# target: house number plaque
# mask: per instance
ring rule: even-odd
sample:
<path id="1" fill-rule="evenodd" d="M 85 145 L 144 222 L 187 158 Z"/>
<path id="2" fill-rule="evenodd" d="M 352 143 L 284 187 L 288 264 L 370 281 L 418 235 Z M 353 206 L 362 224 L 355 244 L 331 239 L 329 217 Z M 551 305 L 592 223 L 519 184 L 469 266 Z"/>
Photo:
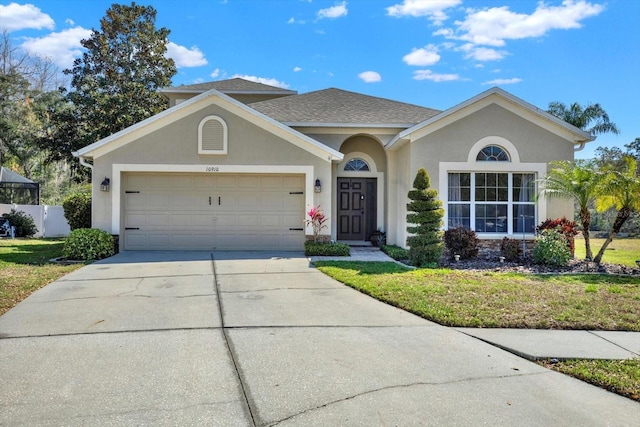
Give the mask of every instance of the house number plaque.
<path id="1" fill-rule="evenodd" d="M 205 169 L 206 172 L 220 172 L 220 167 L 218 166 L 207 166 Z"/>

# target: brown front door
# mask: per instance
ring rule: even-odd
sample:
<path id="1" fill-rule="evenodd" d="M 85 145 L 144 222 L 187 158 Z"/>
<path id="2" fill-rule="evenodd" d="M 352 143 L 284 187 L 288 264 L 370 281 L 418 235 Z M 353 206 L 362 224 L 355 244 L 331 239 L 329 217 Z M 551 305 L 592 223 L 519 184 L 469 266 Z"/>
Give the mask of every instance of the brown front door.
<path id="1" fill-rule="evenodd" d="M 376 205 L 377 183 L 376 179 L 368 178 L 338 178 L 337 211 L 338 209 L 338 240 L 342 240 L 363 241 L 368 239 L 375 230 L 376 222 Z"/>

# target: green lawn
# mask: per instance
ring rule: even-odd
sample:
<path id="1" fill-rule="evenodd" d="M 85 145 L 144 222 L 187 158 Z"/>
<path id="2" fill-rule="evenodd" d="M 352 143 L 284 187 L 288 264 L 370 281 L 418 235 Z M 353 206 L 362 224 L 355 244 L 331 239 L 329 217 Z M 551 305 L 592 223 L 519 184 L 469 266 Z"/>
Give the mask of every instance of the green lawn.
<path id="1" fill-rule="evenodd" d="M 0 316 L 28 297 L 33 292 L 64 275 L 82 266 L 83 265 L 60 265 L 49 262 L 50 259 L 61 256 L 64 239 L 0 239 Z"/>
<path id="2" fill-rule="evenodd" d="M 640 331 L 640 276 L 628 277 L 591 274 L 561 275 L 543 275 L 439 269 L 427 269 L 409 270 L 395 263 L 350 262 L 335 261 L 315 263 L 319 270 L 341 282 L 383 301 L 443 325 L 465 327 L 510 328 L 618 330 Z"/>
<path id="3" fill-rule="evenodd" d="M 636 267 L 636 260 L 640 260 L 640 238 L 623 238 L 619 239 L 614 239 L 608 247 L 602 259 L 603 263 L 619 264 Z M 575 255 L 577 259 L 585 259 L 585 250 L 584 241 L 581 237 L 575 240 Z M 590 243 L 594 258 L 606 239 L 597 239 L 591 238 Z"/>

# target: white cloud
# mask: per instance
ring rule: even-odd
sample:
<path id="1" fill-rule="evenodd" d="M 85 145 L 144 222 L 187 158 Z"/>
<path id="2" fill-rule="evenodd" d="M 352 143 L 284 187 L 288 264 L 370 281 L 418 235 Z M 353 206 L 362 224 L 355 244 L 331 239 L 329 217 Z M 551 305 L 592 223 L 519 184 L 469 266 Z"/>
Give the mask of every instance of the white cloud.
<path id="1" fill-rule="evenodd" d="M 7 30 L 9 32 L 25 29 L 45 29 L 53 30 L 55 26 L 53 19 L 48 15 L 44 13 L 38 8 L 31 4 L 26 4 L 22 5 L 15 3 L 11 3 L 7 5 L 0 5 L 0 28 Z"/>
<path id="2" fill-rule="evenodd" d="M 266 78 L 254 76 L 247 75 L 235 74 L 230 78 L 240 78 L 258 83 L 260 83 L 285 89 L 287 89 L 291 86 L 285 83 L 272 78 Z"/>
<path id="3" fill-rule="evenodd" d="M 378 73 L 374 71 L 366 71 L 361 73 L 357 76 L 366 83 L 371 83 L 380 82 L 381 80 L 381 75 Z"/>
<path id="4" fill-rule="evenodd" d="M 215 78 L 219 77 L 220 73 L 220 69 L 218 68 L 217 68 L 213 70 L 213 71 L 210 75 L 210 77 L 215 79 Z"/>
<path id="5" fill-rule="evenodd" d="M 195 45 L 190 49 L 172 42 L 167 43 L 167 49 L 166 56 L 174 60 L 177 68 L 181 68 L 196 67 L 205 65 L 208 63 L 202 51 L 200 51 Z"/>
<path id="6" fill-rule="evenodd" d="M 91 30 L 85 29 L 81 27 L 76 27 L 58 32 L 51 33 L 46 36 L 38 38 L 26 38 L 21 47 L 26 51 L 31 54 L 49 58 L 58 66 L 62 68 L 71 68 L 75 58 L 80 56 L 84 50 L 81 44 L 81 39 L 88 39 L 91 35 Z"/>
<path id="7" fill-rule="evenodd" d="M 345 16 L 348 14 L 347 5 L 347 1 L 342 1 L 344 2 L 338 3 L 334 6 L 328 8 L 322 9 L 317 12 L 317 18 L 320 19 L 326 18 L 333 19 Z"/>
<path id="8" fill-rule="evenodd" d="M 589 17 L 600 14 L 604 9 L 604 5 L 588 3 L 584 0 L 564 0 L 560 6 L 551 6 L 543 2 L 538 3 L 536 10 L 531 14 L 513 13 L 508 6 L 487 8 L 481 10 L 469 9 L 467 15 L 463 21 L 456 21 L 457 30 L 447 29 L 439 30 L 433 34 L 470 42 L 476 45 L 497 46 L 504 46 L 506 40 L 541 37 L 551 30 L 558 29 L 570 29 L 581 28 L 581 21 Z"/>
<path id="9" fill-rule="evenodd" d="M 292 24 L 296 22 L 294 18 L 295 17 L 291 17 L 287 22 L 288 24 Z"/>
<path id="10" fill-rule="evenodd" d="M 422 48 L 416 49 L 414 48 L 411 53 L 408 54 L 403 57 L 403 60 L 406 64 L 416 66 L 430 66 L 438 63 L 441 57 L 438 53 L 438 49 L 434 44 L 430 44 Z"/>
<path id="11" fill-rule="evenodd" d="M 448 18 L 444 11 L 449 8 L 459 5 L 463 1 L 459 0 L 403 0 L 403 3 L 394 5 L 386 8 L 388 16 L 401 17 L 407 16 L 418 17 L 425 16 L 437 25 L 441 25 L 443 21 Z"/>
<path id="12" fill-rule="evenodd" d="M 460 80 L 460 76 L 457 74 L 440 74 L 434 73 L 430 70 L 418 70 L 414 72 L 414 80 L 429 80 L 435 82 L 439 82 Z"/>
<path id="13" fill-rule="evenodd" d="M 294 67 L 293 70 L 294 72 L 298 72 L 302 71 L 302 68 L 298 66 Z"/>
<path id="14" fill-rule="evenodd" d="M 467 59 L 471 58 L 477 61 L 491 61 L 503 59 L 507 52 L 503 51 L 499 51 L 491 48 L 481 47 L 477 47 L 470 44 L 467 44 L 460 49 L 466 51 L 465 58 Z"/>
<path id="15" fill-rule="evenodd" d="M 518 78 L 512 78 L 510 79 L 496 79 L 482 83 L 484 85 L 503 85 L 514 84 L 522 82 L 522 79 Z"/>
<path id="16" fill-rule="evenodd" d="M 65 18 L 65 23 L 70 26 L 74 26 L 75 24 L 75 23 L 72 19 L 68 18 L 66 20 Z"/>

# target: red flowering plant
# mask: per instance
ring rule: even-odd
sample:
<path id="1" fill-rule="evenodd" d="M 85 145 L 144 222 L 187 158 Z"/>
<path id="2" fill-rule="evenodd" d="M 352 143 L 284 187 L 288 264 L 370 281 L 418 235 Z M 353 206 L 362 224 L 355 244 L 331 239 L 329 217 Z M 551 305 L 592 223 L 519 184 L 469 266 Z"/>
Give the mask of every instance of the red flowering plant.
<path id="1" fill-rule="evenodd" d="M 311 225 L 313 232 L 314 242 L 317 242 L 321 231 L 323 228 L 327 228 L 327 224 L 328 218 L 323 214 L 319 205 L 316 207 L 312 207 L 307 214 L 310 218 L 305 221 L 305 223 Z"/>

